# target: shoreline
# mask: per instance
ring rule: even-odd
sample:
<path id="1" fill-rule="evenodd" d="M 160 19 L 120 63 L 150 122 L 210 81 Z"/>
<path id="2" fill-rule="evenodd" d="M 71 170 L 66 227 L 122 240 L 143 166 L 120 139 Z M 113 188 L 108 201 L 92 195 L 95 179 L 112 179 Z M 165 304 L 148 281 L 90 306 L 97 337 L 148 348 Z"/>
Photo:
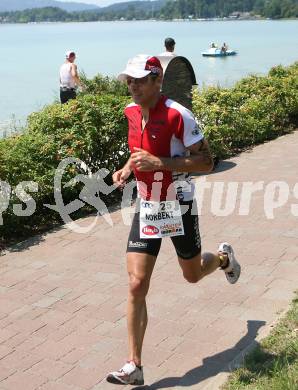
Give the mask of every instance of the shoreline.
<path id="1" fill-rule="evenodd" d="M 0 21 L 0 26 L 3 25 L 48 25 L 55 24 L 88 23 L 109 23 L 113 22 L 115 23 L 119 22 L 123 23 L 132 22 L 163 22 L 167 23 L 178 22 L 231 22 L 254 21 L 272 21 L 276 22 L 281 21 L 298 21 L 298 18 L 279 18 L 279 19 L 260 17 L 238 18 L 231 18 L 226 17 L 222 18 L 207 18 L 185 19 L 168 19 L 170 20 L 162 19 L 134 19 L 130 20 L 124 19 L 111 20 L 83 21 L 75 21 L 77 20 L 69 21 L 52 21 L 30 22 L 6 22 Z"/>

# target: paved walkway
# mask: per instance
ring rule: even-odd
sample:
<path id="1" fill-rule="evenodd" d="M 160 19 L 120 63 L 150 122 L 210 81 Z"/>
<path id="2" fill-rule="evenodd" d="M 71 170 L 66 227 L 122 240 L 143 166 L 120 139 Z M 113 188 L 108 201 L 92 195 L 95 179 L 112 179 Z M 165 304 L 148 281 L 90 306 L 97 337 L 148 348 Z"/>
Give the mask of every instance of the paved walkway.
<path id="1" fill-rule="evenodd" d="M 242 277 L 237 285 L 232 286 L 227 283 L 222 271 L 217 271 L 197 285 L 188 284 L 184 281 L 169 240 L 164 240 L 154 273 L 148 300 L 149 322 L 144 349 L 146 389 L 217 389 L 231 362 L 258 337 L 265 334 L 281 312 L 287 308 L 297 284 L 298 276 L 298 187 L 297 180 L 298 158 L 298 131 L 255 148 L 221 164 L 215 173 L 208 176 L 207 181 L 216 184 L 212 191 L 207 189 L 201 217 L 201 230 L 204 250 L 215 250 L 220 241 L 226 240 L 232 243 L 243 266 Z M 29 241 L 12 249 L 0 258 L 0 390 L 88 390 L 120 389 L 104 382 L 105 373 L 121 366 L 126 355 L 125 299 L 127 288 L 127 280 L 124 260 L 126 240 L 129 228 L 123 224 L 120 211 L 112 213 L 114 227 L 110 227 L 102 217 L 94 229 L 86 235 L 75 233 L 66 228 Z M 235 210 L 227 216 L 215 216 L 219 182 L 239 182 L 239 188 Z M 239 201 L 243 182 L 264 182 L 264 189 L 253 194 L 249 215 L 239 215 Z M 274 219 L 268 219 L 270 208 L 264 209 L 264 202 L 270 205 L 273 181 L 283 181 L 281 190 L 276 192 L 275 201 L 285 204 L 274 210 Z M 81 225 L 87 226 L 94 218 L 81 219 Z M 245 214 L 245 202 L 249 198 L 243 196 L 241 210 Z M 213 209 L 210 208 L 211 192 L 213 197 Z"/>

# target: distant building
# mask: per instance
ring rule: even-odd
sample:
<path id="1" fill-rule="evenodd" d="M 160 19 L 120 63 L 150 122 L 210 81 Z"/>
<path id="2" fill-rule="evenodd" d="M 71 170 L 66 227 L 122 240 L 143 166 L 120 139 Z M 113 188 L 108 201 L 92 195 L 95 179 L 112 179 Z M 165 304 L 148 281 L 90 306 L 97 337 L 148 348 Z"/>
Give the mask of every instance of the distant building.
<path id="1" fill-rule="evenodd" d="M 230 19 L 250 19 L 252 18 L 252 14 L 251 16 L 250 12 L 244 12 L 236 11 L 232 13 L 227 17 Z"/>

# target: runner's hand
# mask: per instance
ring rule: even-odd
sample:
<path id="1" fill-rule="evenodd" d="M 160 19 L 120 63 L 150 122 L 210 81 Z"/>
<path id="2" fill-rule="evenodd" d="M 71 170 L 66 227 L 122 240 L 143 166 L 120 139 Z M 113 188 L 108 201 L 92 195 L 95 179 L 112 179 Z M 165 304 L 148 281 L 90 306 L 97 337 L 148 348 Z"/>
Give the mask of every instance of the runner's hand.
<path id="1" fill-rule="evenodd" d="M 153 171 L 161 168 L 161 162 L 159 158 L 140 148 L 138 148 L 134 147 L 135 152 L 131 154 L 131 160 L 135 166 L 139 171 Z"/>
<path id="2" fill-rule="evenodd" d="M 126 185 L 126 181 L 130 175 L 131 174 L 131 170 L 123 168 L 114 173 L 112 177 L 114 183 L 118 188 L 122 188 Z"/>

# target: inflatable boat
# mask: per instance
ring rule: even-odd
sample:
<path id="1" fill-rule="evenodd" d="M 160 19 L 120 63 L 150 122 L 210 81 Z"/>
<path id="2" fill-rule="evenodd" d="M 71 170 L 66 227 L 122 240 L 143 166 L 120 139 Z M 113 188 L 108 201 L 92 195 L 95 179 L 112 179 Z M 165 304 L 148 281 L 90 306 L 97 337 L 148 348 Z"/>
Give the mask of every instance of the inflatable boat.
<path id="1" fill-rule="evenodd" d="M 202 56 L 207 57 L 219 57 L 232 56 L 237 54 L 237 52 L 236 51 L 230 50 L 222 51 L 221 49 L 215 48 L 210 48 L 210 49 L 204 52 L 202 52 Z"/>

